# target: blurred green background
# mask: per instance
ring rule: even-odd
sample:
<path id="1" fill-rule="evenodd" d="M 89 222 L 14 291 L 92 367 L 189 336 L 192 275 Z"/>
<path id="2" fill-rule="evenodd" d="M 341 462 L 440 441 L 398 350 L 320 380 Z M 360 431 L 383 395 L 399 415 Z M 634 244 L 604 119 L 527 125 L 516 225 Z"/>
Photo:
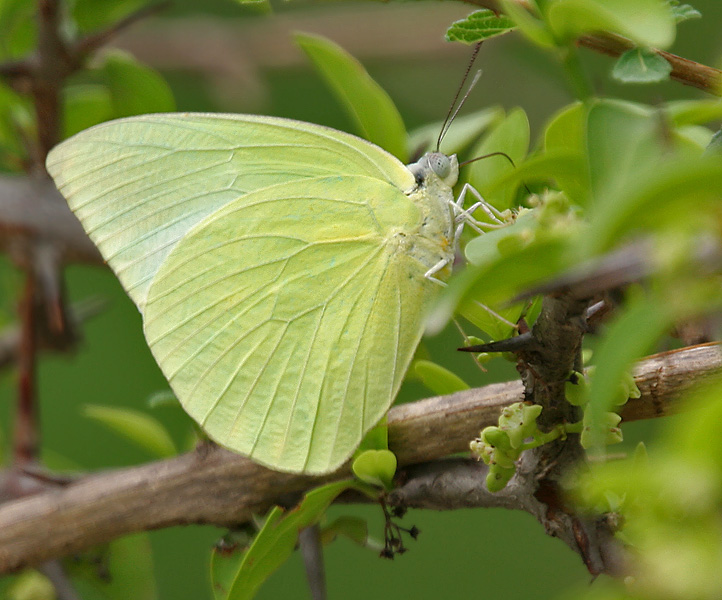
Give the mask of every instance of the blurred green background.
<path id="1" fill-rule="evenodd" d="M 470 57 L 470 48 L 444 43 L 443 34 L 449 24 L 472 10 L 460 3 L 345 4 L 279 4 L 271 15 L 240 7 L 230 0 L 176 0 L 173 8 L 121 35 L 116 44 L 163 72 L 173 88 L 179 110 L 246 112 L 287 116 L 351 131 L 350 121 L 290 39 L 297 29 L 326 35 L 354 54 L 395 100 L 409 129 L 444 117 Z M 462 511 L 450 513 L 412 512 L 403 520 L 423 532 L 407 553 L 391 562 L 341 539 L 326 550 L 330 598 L 459 598 L 464 597 L 553 598 L 574 585 L 586 586 L 591 579 L 578 557 L 560 542 L 547 536 L 531 516 L 500 510 Z M 44 453 L 49 462 L 89 471 L 144 463 L 152 457 L 80 414 L 84 404 L 146 409 L 149 396 L 167 387 L 144 342 L 139 314 L 109 271 L 79 266 L 67 269 L 67 287 L 73 301 L 97 295 L 107 300 L 109 308 L 86 324 L 84 343 L 74 355 L 41 359 L 39 388 L 41 401 Z M 477 64 L 485 72 L 463 112 L 491 105 L 520 106 L 529 114 L 533 132 L 558 108 L 572 100 L 555 60 L 530 48 L 520 37 L 512 34 L 485 44 Z M 209 527 L 184 527 L 150 534 L 160 599 L 211 598 L 208 570 L 209 550 L 222 531 Z M 684 23 L 673 52 L 694 60 L 720 67 L 722 4 L 716 0 L 694 1 L 704 18 Z M 701 97 L 703 93 L 671 82 L 662 85 L 623 87 L 608 76 L 613 60 L 582 51 L 598 94 L 652 102 L 664 99 Z M 461 339 L 454 330 L 424 341 L 432 357 L 476 386 L 515 376 L 514 366 L 495 358 L 484 374 L 469 359 L 454 352 Z M 259 598 L 308 598 L 300 557 L 296 556 L 262 588 Z M 0 433 L 7 448 L 15 382 L 14 373 L 0 373 Z M 173 407 L 160 407 L 152 413 L 167 425 L 179 446 L 186 446 L 190 429 L 188 418 Z M 6 321 L 17 301 L 19 277 L 6 262 L 1 263 L 0 295 Z M 331 516 L 351 513 L 368 517 L 373 535 L 380 537 L 384 520 L 378 507 L 333 507 Z M 624 427 L 628 444 L 652 434 L 655 424 L 634 424 Z M 412 382 L 403 387 L 399 402 L 411 401 L 429 395 L 421 386 Z"/>

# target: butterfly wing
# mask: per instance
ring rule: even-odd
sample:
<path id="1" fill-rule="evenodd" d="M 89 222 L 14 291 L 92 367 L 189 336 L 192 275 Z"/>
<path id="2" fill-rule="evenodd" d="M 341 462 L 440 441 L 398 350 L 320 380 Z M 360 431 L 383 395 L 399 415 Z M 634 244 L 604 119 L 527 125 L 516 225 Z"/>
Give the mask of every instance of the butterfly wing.
<path id="1" fill-rule="evenodd" d="M 421 219 L 417 206 L 395 185 L 368 176 L 333 176 L 284 183 L 247 194 L 222 207 L 193 228 L 177 244 L 161 266 L 151 286 L 145 311 L 145 331 L 150 347 L 184 407 L 217 442 L 276 469 L 320 473 L 332 471 L 349 458 L 365 434 L 381 418 L 394 399 L 422 333 L 422 318 L 436 287 L 424 277 L 425 266 L 410 256 L 407 248 Z"/>
<path id="2" fill-rule="evenodd" d="M 397 159 L 376 146 L 353 136 L 320 126 L 286 119 L 244 115 L 200 114 L 157 114 L 123 119 L 99 125 L 76 135 L 58 146 L 48 156 L 47 167 L 59 189 L 142 313 L 150 285 L 163 260 L 189 229 L 219 208 L 249 192 L 283 182 L 328 175 L 366 175 L 388 181 L 402 189 L 410 189 L 414 185 L 413 177 Z"/>

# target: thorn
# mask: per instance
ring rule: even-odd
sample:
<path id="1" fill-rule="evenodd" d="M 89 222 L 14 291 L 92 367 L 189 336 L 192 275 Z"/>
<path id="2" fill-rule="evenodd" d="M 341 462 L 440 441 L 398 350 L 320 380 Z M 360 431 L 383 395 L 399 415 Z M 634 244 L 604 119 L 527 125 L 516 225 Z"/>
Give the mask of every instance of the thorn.
<path id="1" fill-rule="evenodd" d="M 532 350 L 538 349 L 538 341 L 532 336 L 531 331 L 514 337 L 474 346 L 457 348 L 458 351 L 469 352 L 483 352 L 488 353 L 511 352 L 518 352 Z"/>

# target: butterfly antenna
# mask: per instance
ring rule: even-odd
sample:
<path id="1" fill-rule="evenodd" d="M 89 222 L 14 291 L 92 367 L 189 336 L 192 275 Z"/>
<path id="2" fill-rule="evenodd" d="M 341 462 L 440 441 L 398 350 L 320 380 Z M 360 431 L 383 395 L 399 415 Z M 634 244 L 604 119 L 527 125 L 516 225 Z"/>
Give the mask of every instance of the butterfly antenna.
<path id="1" fill-rule="evenodd" d="M 495 156 L 502 156 L 507 159 L 514 169 L 516 169 L 516 166 L 512 158 L 504 152 L 498 151 L 484 155 L 459 163 L 459 168 L 461 168 L 476 161 L 488 158 Z M 525 182 L 522 182 L 528 194 L 531 195 L 533 194 Z"/>
<path id="2" fill-rule="evenodd" d="M 465 72 L 451 104 L 449 110 L 443 123 L 437 140 L 436 151 L 439 151 L 440 145 L 450 126 L 460 109 L 463 105 L 481 75 L 481 70 L 477 71 L 466 93 L 457 107 L 457 102 L 471 71 L 473 65 L 483 42 L 479 42 L 475 46 Z"/>

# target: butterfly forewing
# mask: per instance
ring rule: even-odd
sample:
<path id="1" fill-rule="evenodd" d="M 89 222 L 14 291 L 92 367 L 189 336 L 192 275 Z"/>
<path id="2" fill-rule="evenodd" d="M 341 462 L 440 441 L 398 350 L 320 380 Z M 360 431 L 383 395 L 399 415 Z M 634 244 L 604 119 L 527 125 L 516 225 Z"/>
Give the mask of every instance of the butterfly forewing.
<path id="1" fill-rule="evenodd" d="M 48 170 L 75 213 L 136 304 L 142 311 L 150 284 L 159 266 L 177 242 L 191 227 L 222 206 L 248 192 L 287 181 L 327 175 L 367 175 L 389 181 L 403 189 L 413 186 L 413 178 L 399 161 L 379 148 L 355 137 L 323 127 L 284 119 L 243 115 L 161 114 L 124 119 L 100 125 L 80 133 L 53 150 L 48 157 Z"/>

